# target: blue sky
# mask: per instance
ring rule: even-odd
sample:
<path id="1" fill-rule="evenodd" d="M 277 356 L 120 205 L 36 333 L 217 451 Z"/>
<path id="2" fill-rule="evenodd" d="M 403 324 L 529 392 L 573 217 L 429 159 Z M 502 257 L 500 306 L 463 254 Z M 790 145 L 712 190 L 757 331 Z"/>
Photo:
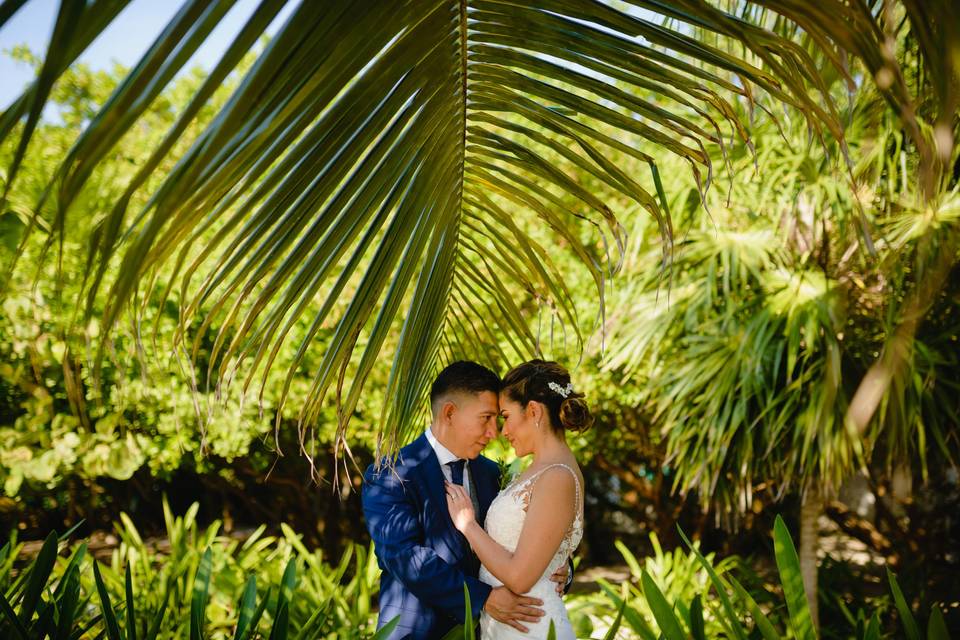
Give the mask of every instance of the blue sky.
<path id="1" fill-rule="evenodd" d="M 108 68 L 116 61 L 132 67 L 183 3 L 171 0 L 133 0 L 107 29 L 88 48 L 78 59 L 96 69 Z M 17 45 L 25 44 L 42 56 L 48 45 L 59 3 L 55 0 L 29 0 L 0 30 L 0 52 L 5 52 Z M 233 7 L 187 65 L 187 69 L 198 65 L 210 70 L 257 6 L 260 0 L 238 0 Z M 13 62 L 6 53 L 0 53 L 0 109 L 6 108 L 33 79 L 34 71 L 25 64 Z M 296 4 L 290 1 L 267 32 L 274 33 Z"/>

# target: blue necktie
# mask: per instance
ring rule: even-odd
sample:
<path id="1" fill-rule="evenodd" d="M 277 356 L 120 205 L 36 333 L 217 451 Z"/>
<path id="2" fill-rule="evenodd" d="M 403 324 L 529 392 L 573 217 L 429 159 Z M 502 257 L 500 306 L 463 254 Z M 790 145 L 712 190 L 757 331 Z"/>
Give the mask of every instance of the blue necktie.
<path id="1" fill-rule="evenodd" d="M 451 482 L 464 487 L 464 473 L 466 460 L 460 459 L 446 463 L 450 467 L 451 473 Z M 480 513 L 480 507 L 475 485 L 471 474 L 471 482 L 468 493 L 474 509 L 475 517 L 478 517 Z"/>
<path id="2" fill-rule="evenodd" d="M 446 464 L 450 467 L 452 483 L 463 486 L 463 476 L 465 461 L 466 460 L 461 459 L 449 462 Z"/>

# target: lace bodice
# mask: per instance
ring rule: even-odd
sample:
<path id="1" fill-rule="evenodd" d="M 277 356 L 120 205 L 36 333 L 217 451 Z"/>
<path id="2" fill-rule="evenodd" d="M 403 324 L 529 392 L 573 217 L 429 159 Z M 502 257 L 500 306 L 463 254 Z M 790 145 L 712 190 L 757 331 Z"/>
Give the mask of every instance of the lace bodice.
<path id="1" fill-rule="evenodd" d="M 576 492 L 576 508 L 574 520 L 571 524 L 545 574 L 548 578 L 572 554 L 579 544 L 583 533 L 583 509 L 579 479 L 575 471 L 566 464 L 558 463 L 546 466 L 525 478 L 517 478 L 501 491 L 490 506 L 487 514 L 485 528 L 492 538 L 511 552 L 516 550 L 536 481 L 545 471 L 559 466 L 570 472 L 574 477 Z"/>
<path id="2" fill-rule="evenodd" d="M 543 599 L 546 615 L 538 624 L 529 625 L 529 634 L 521 634 L 510 627 L 497 622 L 485 614 L 481 618 L 482 639 L 545 638 L 550 620 L 556 625 L 557 637 L 561 640 L 574 638 L 562 600 L 556 593 L 555 585 L 549 577 L 568 560 L 581 541 L 583 533 L 583 501 L 580 481 L 576 472 L 567 464 L 557 463 L 548 465 L 525 478 L 517 478 L 500 492 L 488 508 L 484 529 L 498 543 L 511 552 L 516 551 L 524 524 L 526 515 L 537 479 L 546 471 L 555 467 L 561 467 L 573 474 L 576 488 L 575 503 L 575 515 L 556 552 L 541 577 L 528 594 Z M 502 583 L 481 566 L 480 580 L 497 587 Z"/>

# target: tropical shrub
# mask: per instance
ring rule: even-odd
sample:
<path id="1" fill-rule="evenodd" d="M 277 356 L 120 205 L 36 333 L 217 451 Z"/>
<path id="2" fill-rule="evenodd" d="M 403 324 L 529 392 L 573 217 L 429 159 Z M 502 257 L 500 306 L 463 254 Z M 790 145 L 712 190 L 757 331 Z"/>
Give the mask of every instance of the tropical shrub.
<path id="1" fill-rule="evenodd" d="M 617 614 L 606 637 L 613 638 L 623 623 L 635 634 L 645 640 L 682 640 L 724 637 L 745 640 L 749 638 L 815 640 L 821 636 L 812 619 L 803 583 L 798 555 L 786 525 L 778 515 L 774 532 L 774 542 L 782 599 L 778 597 L 778 610 L 784 611 L 783 620 L 759 605 L 756 599 L 730 571 L 724 571 L 724 561 L 716 565 L 680 532 L 690 551 L 689 560 L 696 561 L 709 585 L 707 590 L 692 597 L 672 596 L 647 570 L 642 570 L 636 582 L 622 585 L 621 595 L 611 588 L 605 588 Z M 920 625 L 902 593 L 894 575 L 888 569 L 887 576 L 900 622 L 885 630 L 877 612 L 858 610 L 852 620 L 852 628 L 846 634 L 836 629 L 831 630 L 830 637 L 844 637 L 865 640 L 908 637 L 912 640 L 920 640 Z M 926 622 L 927 639 L 948 640 L 949 635 L 941 606 L 933 605 Z M 644 613 L 648 610 L 655 622 L 651 625 Z"/>
<path id="2" fill-rule="evenodd" d="M 0 592 L 4 613 L 0 634 L 40 639 L 46 632 L 55 638 L 93 637 L 102 632 L 109 638 L 240 638 L 269 637 L 310 638 L 342 637 L 346 629 L 352 637 L 373 637 L 376 621 L 372 600 L 378 589 L 379 571 L 372 550 L 360 545 L 350 546 L 336 564 L 328 564 L 321 551 L 309 551 L 290 527 L 282 526 L 281 536 L 265 536 L 265 527 L 258 528 L 242 542 L 219 535 L 219 521 L 202 530 L 196 524 L 197 504 L 181 516 L 173 517 L 164 499 L 167 533 L 161 544 L 145 542 L 129 518 L 123 515 L 116 528 L 120 543 L 105 563 L 91 557 L 85 542 L 73 546 L 68 558 L 59 557 L 67 537 L 50 533 L 35 560 L 14 572 L 15 561 L 23 546 L 13 533 L 0 552 Z"/>

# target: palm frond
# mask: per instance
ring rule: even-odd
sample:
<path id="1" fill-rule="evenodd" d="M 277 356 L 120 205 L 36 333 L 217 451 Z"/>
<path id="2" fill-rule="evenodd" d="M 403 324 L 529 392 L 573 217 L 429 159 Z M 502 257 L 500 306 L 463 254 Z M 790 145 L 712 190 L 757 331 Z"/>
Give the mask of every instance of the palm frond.
<path id="1" fill-rule="evenodd" d="M 813 130 L 843 139 L 829 92 L 819 80 L 817 64 L 801 45 L 773 30 L 700 2 L 633 2 L 620 9 L 606 3 L 565 0 L 519 3 L 496 0 L 421 0 L 406 2 L 301 2 L 270 41 L 212 122 L 151 191 L 148 206 L 127 216 L 128 198 L 148 185 L 198 112 L 281 8 L 280 0 L 264 0 L 199 91 L 107 216 L 94 221 L 86 272 L 88 317 L 104 302 L 99 361 L 103 359 L 110 329 L 133 300 L 175 297 L 182 307 L 176 345 L 196 363 L 204 350 L 208 384 L 219 388 L 239 377 L 244 393 L 260 378 L 261 390 L 281 347 L 304 320 L 297 353 L 288 368 L 283 396 L 313 348 L 322 353 L 299 417 L 303 425 L 317 419 L 326 394 L 335 388 L 344 430 L 370 372 L 387 354 L 388 336 L 396 336 L 382 430 L 396 444 L 418 428 L 414 421 L 438 357 L 522 358 L 550 348 L 532 327 L 542 311 L 578 349 L 589 326 L 550 254 L 555 243 L 576 258 L 597 292 L 599 326 L 603 327 L 606 286 L 621 264 L 626 235 L 616 215 L 616 202 L 642 207 L 654 218 L 668 253 L 673 230 L 654 151 L 679 158 L 694 175 L 702 196 L 712 182 L 712 149 L 725 147 L 723 128 L 748 141 L 737 100 L 769 112 L 780 101 L 804 116 Z M 68 214 L 92 170 L 183 65 L 232 4 L 229 0 L 189 0 L 170 22 L 78 139 L 47 192 L 56 201 L 50 244 L 70 227 Z M 89 30 L 106 25 L 122 4 L 102 1 L 80 7 L 75 38 L 51 43 L 42 84 L 24 99 L 36 111 L 57 74 L 84 48 Z M 650 176 L 627 175 L 611 158 L 624 153 L 648 165 Z M 577 180 L 585 172 L 603 184 L 601 192 L 585 189 Z M 3 122 L 17 122 L 27 106 L 14 106 Z M 504 338 L 513 354 L 489 348 Z M 19 142 L 25 149 L 31 134 L 29 120 Z"/>

